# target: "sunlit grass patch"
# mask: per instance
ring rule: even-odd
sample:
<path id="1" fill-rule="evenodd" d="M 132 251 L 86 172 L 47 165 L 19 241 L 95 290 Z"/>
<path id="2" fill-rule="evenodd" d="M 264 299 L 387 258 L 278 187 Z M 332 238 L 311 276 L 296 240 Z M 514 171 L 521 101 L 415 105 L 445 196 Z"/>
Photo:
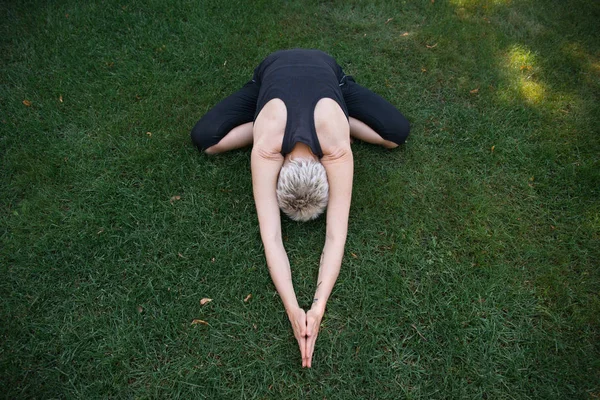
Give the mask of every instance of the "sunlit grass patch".
<path id="1" fill-rule="evenodd" d="M 0 376 L 6 398 L 227 398 L 428 399 L 585 399 L 600 391 L 599 315 L 600 259 L 599 91 L 598 2 L 522 0 L 289 1 L 183 0 L 139 2 L 62 0 L 63 6 L 34 0 L 1 4 L 0 136 Z M 413 127 L 408 143 L 392 151 L 358 142 L 352 145 L 355 167 L 350 226 L 342 268 L 324 319 L 312 371 L 300 370 L 297 345 L 265 263 L 252 195 L 249 148 L 210 158 L 191 145 L 188 131 L 209 108 L 248 81 L 256 64 L 272 50 L 309 46 L 330 52 L 357 82 L 384 96 L 405 114 Z M 299 303 L 311 304 L 325 234 L 325 218 L 304 225 L 283 219 L 284 246 L 289 255 Z"/>
<path id="2" fill-rule="evenodd" d="M 535 66 L 536 62 L 536 56 L 529 49 L 524 46 L 520 45 L 513 45 L 508 53 L 508 61 L 511 68 L 517 69 L 521 71 L 526 70 L 531 70 Z"/>
<path id="3" fill-rule="evenodd" d="M 544 100 L 546 96 L 546 91 L 543 85 L 534 81 L 521 77 L 519 81 L 520 94 L 522 95 L 525 100 L 533 104 L 537 104 Z"/>
<path id="4" fill-rule="evenodd" d="M 546 85 L 539 77 L 541 71 L 535 54 L 525 46 L 516 44 L 510 47 L 505 57 L 504 64 L 504 74 L 509 85 L 500 96 L 509 99 L 516 96 L 521 98 L 530 104 L 537 105 L 544 101 L 548 95 L 548 90 Z"/>

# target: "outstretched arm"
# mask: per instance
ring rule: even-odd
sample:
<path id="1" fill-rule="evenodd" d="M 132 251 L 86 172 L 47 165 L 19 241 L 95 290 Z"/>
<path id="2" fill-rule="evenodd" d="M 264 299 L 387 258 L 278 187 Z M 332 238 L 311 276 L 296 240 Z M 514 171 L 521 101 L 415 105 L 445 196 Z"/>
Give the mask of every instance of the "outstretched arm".
<path id="1" fill-rule="evenodd" d="M 299 307 L 293 286 L 289 261 L 282 242 L 281 231 L 280 214 L 276 196 L 276 185 L 277 177 L 283 161 L 281 154 L 265 151 L 255 145 L 251 155 L 251 162 L 253 189 L 259 223 L 260 232 L 265 251 L 266 259 L 269 271 L 274 284 L 281 298 L 292 326 L 301 351 L 302 359 L 305 360 L 306 340 L 306 313 Z"/>
<path id="2" fill-rule="evenodd" d="M 282 242 L 281 234 L 280 213 L 276 196 L 276 185 L 277 177 L 284 158 L 279 154 L 269 154 L 255 147 L 252 152 L 251 159 L 253 190 L 259 223 L 261 238 L 264 246 L 267 263 L 271 276 L 283 302 L 286 310 L 298 307 L 298 305 L 292 283 L 289 261 Z"/>
<path id="3" fill-rule="evenodd" d="M 325 245 L 321 257 L 316 290 L 311 308 L 307 313 L 307 321 L 306 366 L 311 367 L 313 352 L 321 320 L 325 311 L 326 305 L 339 273 L 343 257 L 348 227 L 348 220 L 351 201 L 353 173 L 353 156 L 348 143 L 329 156 L 323 157 L 322 162 L 327 172 L 329 184 L 329 201 L 327 210 L 326 233 Z"/>

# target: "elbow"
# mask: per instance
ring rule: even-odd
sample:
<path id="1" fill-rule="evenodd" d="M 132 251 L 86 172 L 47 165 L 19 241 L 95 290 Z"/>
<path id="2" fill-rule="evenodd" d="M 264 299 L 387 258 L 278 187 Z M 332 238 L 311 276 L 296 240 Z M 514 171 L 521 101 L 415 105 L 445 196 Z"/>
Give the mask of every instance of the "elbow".
<path id="1" fill-rule="evenodd" d="M 352 161 L 353 157 L 351 149 L 349 144 L 347 145 L 342 145 L 335 148 L 331 150 L 326 154 L 322 157 L 321 161 L 324 165 L 327 164 L 338 163 L 348 161 Z"/>
<path id="2" fill-rule="evenodd" d="M 252 149 L 251 157 L 256 160 L 279 161 L 283 161 L 283 157 L 279 151 L 275 149 L 255 144 Z"/>
<path id="3" fill-rule="evenodd" d="M 385 140 L 383 142 L 383 147 L 387 148 L 388 149 L 393 149 L 399 147 L 399 144 L 396 143 L 391 141 Z"/>

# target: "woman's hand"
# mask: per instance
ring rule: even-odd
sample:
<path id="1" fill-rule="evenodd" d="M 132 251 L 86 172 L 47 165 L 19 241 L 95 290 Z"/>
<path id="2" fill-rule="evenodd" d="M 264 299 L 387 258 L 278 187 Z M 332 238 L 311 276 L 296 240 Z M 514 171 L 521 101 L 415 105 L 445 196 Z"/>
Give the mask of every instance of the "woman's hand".
<path id="1" fill-rule="evenodd" d="M 303 367 L 311 368 L 312 363 L 312 359 L 315 343 L 318 335 L 319 329 L 323 315 L 323 312 L 319 310 L 311 308 L 306 314 L 306 348 L 305 352 L 303 356 Z"/>
<path id="2" fill-rule="evenodd" d="M 307 331 L 307 317 L 306 313 L 303 309 L 298 307 L 293 310 L 288 312 L 287 314 L 293 329 L 294 335 L 298 343 L 301 352 L 302 360 L 302 366 L 305 367 L 306 365 L 306 353 Z"/>

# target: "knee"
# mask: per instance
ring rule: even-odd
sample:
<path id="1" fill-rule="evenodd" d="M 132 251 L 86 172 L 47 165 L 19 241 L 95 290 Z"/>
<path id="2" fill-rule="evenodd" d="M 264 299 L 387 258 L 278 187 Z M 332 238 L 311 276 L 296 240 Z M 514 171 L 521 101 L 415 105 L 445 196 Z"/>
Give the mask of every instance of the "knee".
<path id="1" fill-rule="evenodd" d="M 198 150 L 206 152 L 208 154 L 213 154 L 210 150 L 218 141 L 218 132 L 217 128 L 203 117 L 195 125 L 191 131 L 190 135 L 192 142 L 198 149 Z"/>
<path id="2" fill-rule="evenodd" d="M 393 119 L 393 121 L 389 121 L 386 125 L 385 132 L 382 132 L 382 137 L 386 140 L 394 143 L 398 145 L 405 143 L 410 133 L 410 123 L 404 116 L 400 115 Z M 390 146 L 390 148 L 396 147 L 398 146 Z"/>

